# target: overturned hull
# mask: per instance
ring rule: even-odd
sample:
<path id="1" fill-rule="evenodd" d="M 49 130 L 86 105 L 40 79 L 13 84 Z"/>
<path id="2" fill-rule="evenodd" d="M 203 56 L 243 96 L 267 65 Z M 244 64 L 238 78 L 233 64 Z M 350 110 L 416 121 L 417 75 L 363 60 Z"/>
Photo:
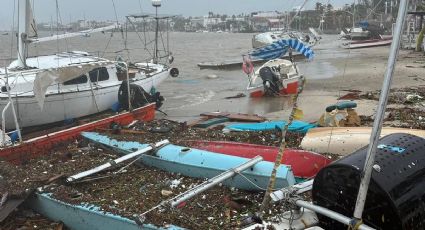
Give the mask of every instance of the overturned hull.
<path id="1" fill-rule="evenodd" d="M 245 158 L 221 154 L 169 144 L 156 151 L 156 155 L 145 155 L 141 156 L 139 161 L 143 164 L 161 169 L 169 172 L 180 173 L 186 176 L 198 178 L 211 178 L 230 169 L 234 168 L 250 160 Z M 243 171 L 241 174 L 225 181 L 222 183 L 228 186 L 250 191 L 262 191 L 258 188 L 264 188 L 268 186 L 269 179 L 274 165 L 270 162 L 261 161 L 248 170 Z M 146 144 L 142 144 L 137 142 L 123 141 L 119 141 L 97 133 L 90 132 L 86 132 L 81 135 L 90 141 L 123 154 L 127 154 L 149 146 Z M 295 184 L 295 179 L 291 168 L 283 165 L 278 168 L 276 180 L 276 188 L 283 188 Z M 249 182 L 250 181 L 255 181 L 256 186 Z"/>
<path id="2" fill-rule="evenodd" d="M 137 230 L 143 229 L 150 230 L 164 229 L 173 230 L 184 229 L 173 225 L 169 225 L 166 227 L 160 227 L 150 224 L 138 224 L 133 220 L 111 213 L 103 211 L 99 207 L 88 204 L 70 204 L 53 198 L 50 194 L 44 193 L 37 193 L 28 201 L 28 205 L 34 210 L 51 220 L 61 222 L 68 228 L 74 230 Z"/>

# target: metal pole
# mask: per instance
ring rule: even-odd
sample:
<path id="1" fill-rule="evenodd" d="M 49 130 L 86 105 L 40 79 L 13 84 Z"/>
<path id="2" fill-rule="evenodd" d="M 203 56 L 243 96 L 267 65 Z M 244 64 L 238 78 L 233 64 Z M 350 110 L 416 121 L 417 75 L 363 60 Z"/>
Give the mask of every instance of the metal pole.
<path id="1" fill-rule="evenodd" d="M 293 198 L 292 202 L 294 202 L 297 206 L 302 207 L 306 209 L 308 209 L 337 221 L 346 225 L 349 225 L 351 220 L 350 218 L 333 211 L 310 203 L 302 200 L 294 200 Z M 374 228 L 372 228 L 364 224 L 362 224 L 357 228 L 360 230 L 374 230 Z"/>
<path id="2" fill-rule="evenodd" d="M 157 64 L 158 62 L 158 35 L 159 25 L 158 10 L 158 6 L 155 6 L 156 12 L 156 18 L 155 16 L 156 21 L 155 38 L 155 42 L 154 59 L 154 63 Z"/>
<path id="3" fill-rule="evenodd" d="M 239 173 L 251 167 L 259 162 L 260 162 L 264 159 L 260 156 L 256 156 L 255 158 L 251 159 L 250 160 L 235 168 L 230 169 L 214 177 L 195 187 L 171 199 L 166 203 L 168 203 L 173 207 L 174 207 L 185 201 L 206 190 L 207 190 L 216 185 L 227 179 L 232 177 L 238 173 Z"/>
<path id="4" fill-rule="evenodd" d="M 359 191 L 357 198 L 356 205 L 354 213 L 354 218 L 361 219 L 364 208 L 367 193 L 370 180 L 376 152 L 377 147 L 383 123 L 384 116 L 391 84 L 393 76 L 396 59 L 398 55 L 399 48 L 401 36 L 406 14 L 407 12 L 408 0 L 401 0 L 395 29 L 395 35 L 392 42 L 385 75 L 383 86 L 381 92 L 376 118 L 374 122 L 372 133 L 369 144 L 364 168 L 362 175 Z"/>
<path id="5" fill-rule="evenodd" d="M 153 149 L 152 145 L 137 151 L 116 159 L 111 162 L 106 163 L 89 170 L 85 171 L 69 177 L 65 180 L 68 182 L 71 182 L 96 173 L 104 170 L 112 166 L 120 163 L 127 160 L 143 154 L 147 152 L 152 150 Z M 156 148 L 160 147 L 169 143 L 169 141 L 168 140 L 164 140 L 159 142 L 158 141 L 155 145 L 155 149 Z"/>

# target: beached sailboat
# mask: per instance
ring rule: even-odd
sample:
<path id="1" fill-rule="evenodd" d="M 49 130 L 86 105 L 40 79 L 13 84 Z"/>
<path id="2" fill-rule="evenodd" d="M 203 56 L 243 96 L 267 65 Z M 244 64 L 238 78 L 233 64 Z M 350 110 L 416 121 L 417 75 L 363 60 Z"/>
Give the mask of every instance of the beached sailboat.
<path id="1" fill-rule="evenodd" d="M 29 44 L 33 43 L 44 42 L 81 35 L 81 33 L 75 33 L 56 35 L 45 38 L 38 38 L 34 20 L 32 16 L 29 0 L 19 0 L 19 12 L 18 55 L 18 59 L 14 61 L 7 67 L 0 69 L 0 77 L 2 81 L 0 89 L 0 108 L 3 112 L 3 129 L 15 129 L 19 130 L 19 126 L 23 127 L 39 125 L 76 118 L 101 112 L 110 109 L 112 105 L 120 100 L 121 105 L 128 101 L 125 96 L 129 89 L 132 93 L 139 86 L 147 92 L 156 87 L 169 76 L 171 68 L 164 64 L 160 64 L 157 58 L 150 62 L 142 62 L 129 65 L 125 62 L 109 60 L 91 55 L 87 52 L 75 51 L 43 56 L 27 57 Z M 114 28 L 118 25 L 113 25 L 106 28 L 101 28 L 84 31 L 84 34 L 102 31 Z M 129 98 L 130 104 L 134 103 Z"/>

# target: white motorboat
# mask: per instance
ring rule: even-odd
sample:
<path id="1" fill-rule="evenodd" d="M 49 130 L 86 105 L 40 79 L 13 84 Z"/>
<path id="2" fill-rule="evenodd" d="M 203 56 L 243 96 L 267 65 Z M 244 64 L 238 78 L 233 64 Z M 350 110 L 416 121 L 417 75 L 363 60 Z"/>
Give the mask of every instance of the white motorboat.
<path id="1" fill-rule="evenodd" d="M 12 62 L 8 67 L 0 68 L 0 108 L 2 112 L 2 129 L 15 129 L 19 130 L 19 126 L 23 127 L 39 125 L 72 119 L 97 113 L 110 109 L 119 99 L 118 93 L 128 95 L 130 89 L 132 95 L 136 87 L 141 86 L 145 92 L 149 92 L 152 88 L 157 86 L 169 76 L 171 71 L 173 76 L 178 76 L 178 71 L 158 62 L 158 57 L 151 62 L 142 62 L 129 65 L 125 62 L 113 61 L 91 55 L 86 52 L 76 51 L 43 56 L 39 56 L 27 58 L 28 46 L 31 42 L 49 41 L 72 36 L 72 34 L 56 35 L 51 38 L 37 38 L 35 23 L 32 16 L 29 0 L 19 0 L 19 18 L 28 20 L 19 20 L 18 47 L 18 59 Z M 121 94 L 121 102 L 127 102 L 134 103 L 129 99 L 124 101 Z M 92 31 L 101 31 L 99 28 Z M 81 34 L 76 32 L 76 36 Z"/>
<path id="2" fill-rule="evenodd" d="M 282 39 L 272 43 L 272 44 L 259 48 L 249 52 L 248 56 L 243 56 L 243 66 L 242 64 L 243 71 L 248 75 L 248 84 L 247 89 L 251 97 L 276 96 L 290 94 L 296 94 L 298 90 L 298 84 L 300 76 L 296 67 L 292 59 L 293 59 L 291 52 L 293 50 L 303 55 L 308 59 L 312 59 L 314 55 L 313 49 L 312 50 L 297 39 Z M 255 71 L 250 57 L 268 61 Z M 291 60 L 286 60 L 281 58 L 289 51 L 289 57 Z"/>

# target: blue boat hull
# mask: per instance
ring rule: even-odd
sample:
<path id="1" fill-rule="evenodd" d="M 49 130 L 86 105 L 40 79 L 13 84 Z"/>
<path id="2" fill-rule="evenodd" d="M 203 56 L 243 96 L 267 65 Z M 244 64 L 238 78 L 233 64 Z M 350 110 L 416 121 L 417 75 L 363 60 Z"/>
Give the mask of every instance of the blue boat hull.
<path id="1" fill-rule="evenodd" d="M 33 210 L 54 221 L 62 221 L 66 227 L 72 230 L 140 230 L 144 229 L 149 230 L 157 230 L 161 229 L 174 230 L 179 230 L 184 229 L 179 227 L 171 225 L 165 228 L 161 228 L 151 224 L 138 225 L 135 221 L 108 212 L 100 211 L 100 208 L 92 205 L 74 205 L 57 200 L 51 197 L 51 195 L 46 193 L 42 194 L 37 193 L 35 196 L 28 200 L 28 204 Z"/>
<path id="2" fill-rule="evenodd" d="M 283 129 L 287 122 L 285 121 L 266 121 L 268 122 L 252 123 L 236 123 L 228 125 L 223 129 L 226 129 L 232 131 L 260 131 L 277 130 L 275 129 L 281 130 Z M 291 125 L 289 126 L 288 131 L 295 132 L 306 133 L 308 130 L 318 126 L 315 124 L 311 124 L 306 122 L 300 121 L 293 121 Z"/>
<path id="3" fill-rule="evenodd" d="M 250 160 L 245 158 L 221 154 L 169 144 L 161 148 L 156 152 L 156 156 L 148 155 L 144 155 L 139 159 L 143 164 L 162 169 L 169 172 L 180 173 L 186 176 L 200 178 L 211 178 L 223 172 L 236 167 Z M 250 191 L 261 191 L 268 186 L 269 179 L 273 168 L 273 163 L 262 161 L 251 168 L 242 172 L 243 176 L 237 175 L 223 182 L 224 185 Z M 136 142 L 122 141 L 115 140 L 97 133 L 89 132 L 83 132 L 82 136 L 91 141 L 102 145 L 122 154 L 127 154 L 146 147 L 149 145 Z M 276 183 L 275 188 L 283 188 L 295 184 L 295 179 L 292 171 L 289 166 L 281 165 L 277 171 Z"/>

